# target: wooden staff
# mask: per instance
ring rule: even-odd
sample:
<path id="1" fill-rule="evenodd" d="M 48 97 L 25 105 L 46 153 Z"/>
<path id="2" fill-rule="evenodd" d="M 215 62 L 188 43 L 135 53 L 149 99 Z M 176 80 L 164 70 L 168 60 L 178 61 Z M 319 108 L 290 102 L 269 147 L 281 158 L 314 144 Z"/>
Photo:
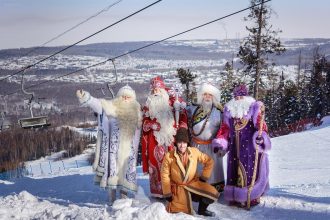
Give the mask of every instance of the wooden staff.
<path id="1" fill-rule="evenodd" d="M 255 151 L 255 157 L 253 174 L 252 178 L 251 183 L 248 189 L 247 207 L 248 210 L 250 210 L 251 202 L 251 192 L 255 184 L 256 177 L 257 171 L 258 158 L 259 150 L 259 146 L 256 142 Z M 262 136 L 264 122 L 265 114 L 265 108 L 263 104 L 260 109 L 261 119 L 260 117 L 258 133 L 258 138 L 261 138 Z"/>

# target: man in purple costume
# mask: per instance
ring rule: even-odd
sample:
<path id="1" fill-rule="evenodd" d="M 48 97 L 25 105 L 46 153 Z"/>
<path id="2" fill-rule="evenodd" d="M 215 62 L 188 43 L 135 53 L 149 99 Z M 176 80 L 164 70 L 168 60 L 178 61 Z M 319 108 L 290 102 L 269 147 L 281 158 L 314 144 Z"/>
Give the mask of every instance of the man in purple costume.
<path id="1" fill-rule="evenodd" d="M 216 138 L 212 141 L 212 145 L 214 152 L 223 151 L 228 152 L 227 169 L 227 180 L 224 192 L 225 200 L 229 201 L 229 205 L 235 205 L 249 209 L 252 206 L 260 203 L 260 198 L 269 188 L 269 165 L 267 152 L 271 147 L 270 139 L 267 133 L 267 126 L 264 120 L 265 116 L 265 108 L 262 102 L 256 100 L 248 95 L 248 91 L 246 85 L 239 85 L 234 90 L 234 98 L 225 105 L 223 116 L 223 122 L 217 134 Z"/>

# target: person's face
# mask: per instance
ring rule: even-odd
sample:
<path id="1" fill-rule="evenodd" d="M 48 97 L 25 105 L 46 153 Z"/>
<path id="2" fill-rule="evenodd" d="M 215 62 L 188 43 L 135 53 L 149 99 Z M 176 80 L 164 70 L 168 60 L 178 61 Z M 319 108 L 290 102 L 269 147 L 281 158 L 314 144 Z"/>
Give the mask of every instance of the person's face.
<path id="1" fill-rule="evenodd" d="M 155 88 L 152 90 L 152 94 L 155 95 L 159 95 L 161 93 L 161 89 L 159 88 Z"/>
<path id="2" fill-rule="evenodd" d="M 122 96 L 123 101 L 128 102 L 132 100 L 132 97 L 125 95 Z"/>
<path id="3" fill-rule="evenodd" d="M 237 96 L 236 95 L 235 100 L 239 100 L 244 98 L 244 96 Z"/>
<path id="4" fill-rule="evenodd" d="M 177 142 L 177 148 L 180 153 L 185 153 L 186 152 L 188 143 L 181 141 L 182 142 Z"/>
<path id="5" fill-rule="evenodd" d="M 203 100 L 206 102 L 212 102 L 213 98 L 213 95 L 209 93 L 204 93 L 203 96 Z"/>

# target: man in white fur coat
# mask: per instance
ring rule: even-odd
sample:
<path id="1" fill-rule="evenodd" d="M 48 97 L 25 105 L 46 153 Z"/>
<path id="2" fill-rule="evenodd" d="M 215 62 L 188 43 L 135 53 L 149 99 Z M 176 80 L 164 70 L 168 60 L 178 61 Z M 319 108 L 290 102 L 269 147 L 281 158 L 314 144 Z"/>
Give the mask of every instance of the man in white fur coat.
<path id="1" fill-rule="evenodd" d="M 109 101 L 107 100 L 94 98 L 87 92 L 79 89 L 76 94 L 80 102 L 83 106 L 88 106 L 99 115 L 99 130 L 94 163 L 93 168 L 96 174 L 95 181 L 99 183 L 101 187 L 109 188 L 110 204 L 116 199 L 116 189 L 119 189 L 122 195 L 123 196 L 129 192 L 137 192 L 136 167 L 137 157 L 140 134 L 141 121 L 142 117 L 140 104 L 136 100 L 135 92 L 130 86 L 126 85 L 119 90 L 115 98 Z"/>
<path id="2" fill-rule="evenodd" d="M 222 114 L 222 107 L 220 103 L 220 91 L 214 85 L 207 83 L 203 83 L 199 88 L 197 92 L 197 105 L 189 105 L 187 108 L 191 138 L 191 146 L 196 147 L 202 152 L 208 155 L 213 159 L 214 163 L 214 168 L 208 181 L 212 185 L 216 188 L 219 192 L 222 191 L 225 183 L 224 177 L 223 160 L 224 155 L 220 152 L 214 153 L 211 144 L 213 139 L 216 135 L 220 127 Z M 201 171 L 203 167 L 199 167 L 199 171 Z"/>

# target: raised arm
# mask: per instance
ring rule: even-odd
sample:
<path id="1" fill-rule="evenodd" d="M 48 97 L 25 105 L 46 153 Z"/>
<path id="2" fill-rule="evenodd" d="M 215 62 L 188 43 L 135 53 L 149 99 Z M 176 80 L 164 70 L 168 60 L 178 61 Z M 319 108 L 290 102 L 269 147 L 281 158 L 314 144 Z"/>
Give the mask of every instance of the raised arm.
<path id="1" fill-rule="evenodd" d="M 101 101 L 98 99 L 91 96 L 89 92 L 82 90 L 77 90 L 76 95 L 78 98 L 78 99 L 82 106 L 86 106 L 90 107 L 93 111 L 99 114 L 102 114 L 102 108 Z"/>

